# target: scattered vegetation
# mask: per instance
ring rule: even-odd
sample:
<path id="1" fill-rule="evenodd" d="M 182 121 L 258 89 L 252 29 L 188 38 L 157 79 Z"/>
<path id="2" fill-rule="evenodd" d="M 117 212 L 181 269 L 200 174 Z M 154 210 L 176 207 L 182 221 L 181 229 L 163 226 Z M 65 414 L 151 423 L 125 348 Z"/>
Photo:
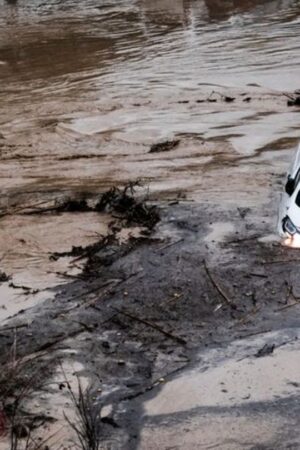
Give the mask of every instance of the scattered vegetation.
<path id="1" fill-rule="evenodd" d="M 100 445 L 101 425 L 101 419 L 100 415 L 102 406 L 99 404 L 95 404 L 92 400 L 90 389 L 83 390 L 79 377 L 78 380 L 78 394 L 75 394 L 69 383 L 67 383 L 68 391 L 76 412 L 76 419 L 73 421 L 65 415 L 66 420 L 70 426 L 75 432 L 82 450 L 99 450 Z"/>

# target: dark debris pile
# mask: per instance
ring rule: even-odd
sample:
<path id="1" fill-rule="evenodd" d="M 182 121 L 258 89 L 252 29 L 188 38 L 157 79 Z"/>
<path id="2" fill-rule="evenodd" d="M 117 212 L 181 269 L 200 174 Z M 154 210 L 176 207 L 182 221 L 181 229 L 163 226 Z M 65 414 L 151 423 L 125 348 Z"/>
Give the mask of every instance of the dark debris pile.
<path id="1" fill-rule="evenodd" d="M 0 270 L 0 283 L 2 282 L 6 282 L 10 280 L 10 276 L 9 276 L 4 272 Z"/>
<path id="2" fill-rule="evenodd" d="M 135 195 L 135 187 L 140 186 L 139 181 L 135 183 L 131 183 L 127 185 L 122 189 L 114 187 L 104 193 L 96 204 L 95 210 L 99 212 L 108 212 L 113 214 L 118 219 L 125 222 L 125 226 L 133 226 L 135 225 L 145 227 L 151 231 L 160 219 L 157 207 L 148 205 L 144 200 L 138 200 Z"/>
<path id="3" fill-rule="evenodd" d="M 109 235 L 103 236 L 96 242 L 87 246 L 73 246 L 71 250 L 64 252 L 56 252 L 50 255 L 50 259 L 56 260 L 62 257 L 74 257 L 78 259 L 88 258 L 84 269 L 86 274 L 91 271 L 91 267 L 95 262 L 103 266 L 111 265 L 115 261 L 126 254 L 139 244 L 148 240 L 155 226 L 160 219 L 158 208 L 152 205 L 148 205 L 145 200 L 138 199 L 135 194 L 136 187 L 140 186 L 139 182 L 127 184 L 123 189 L 114 187 L 103 193 L 93 208 L 93 211 L 110 213 L 114 219 L 109 226 Z M 126 243 L 120 244 L 117 235 L 122 230 L 120 229 L 133 226 L 139 226 L 143 228 L 140 237 L 129 238 Z"/>
<path id="4" fill-rule="evenodd" d="M 176 139 L 178 140 L 167 141 L 159 143 L 153 144 L 150 149 L 149 153 L 155 153 L 171 151 L 172 150 L 178 146 L 180 142 L 180 140 Z"/>

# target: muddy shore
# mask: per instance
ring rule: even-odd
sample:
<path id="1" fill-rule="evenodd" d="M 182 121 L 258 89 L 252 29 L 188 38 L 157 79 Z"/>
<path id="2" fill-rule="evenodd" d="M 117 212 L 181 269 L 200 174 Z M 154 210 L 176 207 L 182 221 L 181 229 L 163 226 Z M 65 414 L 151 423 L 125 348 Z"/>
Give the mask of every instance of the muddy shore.
<path id="1" fill-rule="evenodd" d="M 95 439 L 99 435 L 101 450 L 179 450 L 183 449 L 264 450 L 299 449 L 299 311 L 300 305 L 299 250 L 282 246 L 277 233 L 278 210 L 286 174 L 299 138 L 299 2 L 294 0 L 229 1 L 197 0 L 108 0 L 100 4 L 91 0 L 12 1 L 0 0 L 0 295 L 0 450 L 52 450 L 85 448 L 79 444 L 78 425 L 91 424 L 89 450 L 96 450 Z M 133 188 L 130 199 L 121 195 Z"/>

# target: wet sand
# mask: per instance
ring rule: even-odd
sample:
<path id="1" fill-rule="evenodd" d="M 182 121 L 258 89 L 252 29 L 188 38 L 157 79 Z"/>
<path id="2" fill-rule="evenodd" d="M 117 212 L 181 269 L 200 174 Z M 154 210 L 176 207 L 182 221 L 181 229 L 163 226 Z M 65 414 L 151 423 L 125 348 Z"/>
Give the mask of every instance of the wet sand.
<path id="1" fill-rule="evenodd" d="M 281 247 L 276 234 L 276 222 L 283 181 L 299 136 L 299 107 L 287 107 L 287 100 L 299 86 L 299 6 L 297 1 L 124 1 L 98 6 L 91 0 L 77 6 L 71 1 L 40 4 L 34 1 L 11 3 L 0 0 L 0 101 L 0 176 L 1 200 L 0 269 L 13 277 L 12 282 L 30 289 L 16 289 L 7 282 L 0 285 L 2 363 L 6 362 L 15 335 L 11 328 L 17 327 L 17 355 L 19 359 L 42 352 L 37 371 L 47 362 L 45 381 L 55 379 L 60 359 L 83 370 L 79 371 L 92 383 L 95 402 L 112 406 L 110 415 L 119 427 L 103 422 L 103 440 L 118 449 L 217 448 L 296 448 L 300 439 L 298 433 L 297 389 L 287 382 L 299 382 L 287 372 L 298 373 L 297 345 L 287 344 L 265 359 L 248 359 L 266 339 L 279 346 L 287 338 L 284 332 L 295 337 L 299 329 L 298 306 L 290 306 L 299 296 L 298 251 Z M 56 213 L 28 215 L 33 209 L 51 207 L 66 197 L 94 201 L 105 189 L 142 179 L 148 199 L 161 209 L 161 219 L 149 241 L 138 245 L 107 267 L 94 261 L 92 279 L 70 278 L 81 274 L 82 266 L 70 258 L 49 261 L 49 254 L 96 242 L 115 217 L 100 213 Z M 50 424 L 46 433 L 52 434 L 62 420 L 61 408 L 69 402 L 65 392 L 52 392 L 48 414 L 59 408 L 58 423 Z M 178 145 L 168 152 L 149 153 L 151 145 L 168 140 L 180 140 Z M 226 304 L 204 270 L 203 260 L 233 304 Z M 176 340 L 125 315 L 122 310 L 154 324 L 175 336 Z M 265 378 L 274 372 L 274 378 L 266 387 Z M 283 408 L 289 408 L 295 415 L 282 415 Z M 260 339 L 243 337 L 260 332 Z M 230 384 L 236 375 L 241 385 Z M 247 384 L 251 383 L 251 395 L 248 399 Z M 229 386 L 218 390 L 219 381 Z M 287 295 L 291 286 L 295 297 Z"/>

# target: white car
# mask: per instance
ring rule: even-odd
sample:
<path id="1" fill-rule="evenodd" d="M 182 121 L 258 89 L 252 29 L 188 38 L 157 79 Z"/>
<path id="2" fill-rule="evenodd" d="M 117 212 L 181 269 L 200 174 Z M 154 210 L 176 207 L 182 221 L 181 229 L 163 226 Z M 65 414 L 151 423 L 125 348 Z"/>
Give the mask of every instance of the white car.
<path id="1" fill-rule="evenodd" d="M 296 154 L 295 160 L 291 169 L 288 174 L 287 181 L 285 187 L 285 192 L 282 205 L 280 216 L 279 230 L 281 235 L 288 238 L 293 239 L 297 234 L 300 238 L 300 144 Z"/>

